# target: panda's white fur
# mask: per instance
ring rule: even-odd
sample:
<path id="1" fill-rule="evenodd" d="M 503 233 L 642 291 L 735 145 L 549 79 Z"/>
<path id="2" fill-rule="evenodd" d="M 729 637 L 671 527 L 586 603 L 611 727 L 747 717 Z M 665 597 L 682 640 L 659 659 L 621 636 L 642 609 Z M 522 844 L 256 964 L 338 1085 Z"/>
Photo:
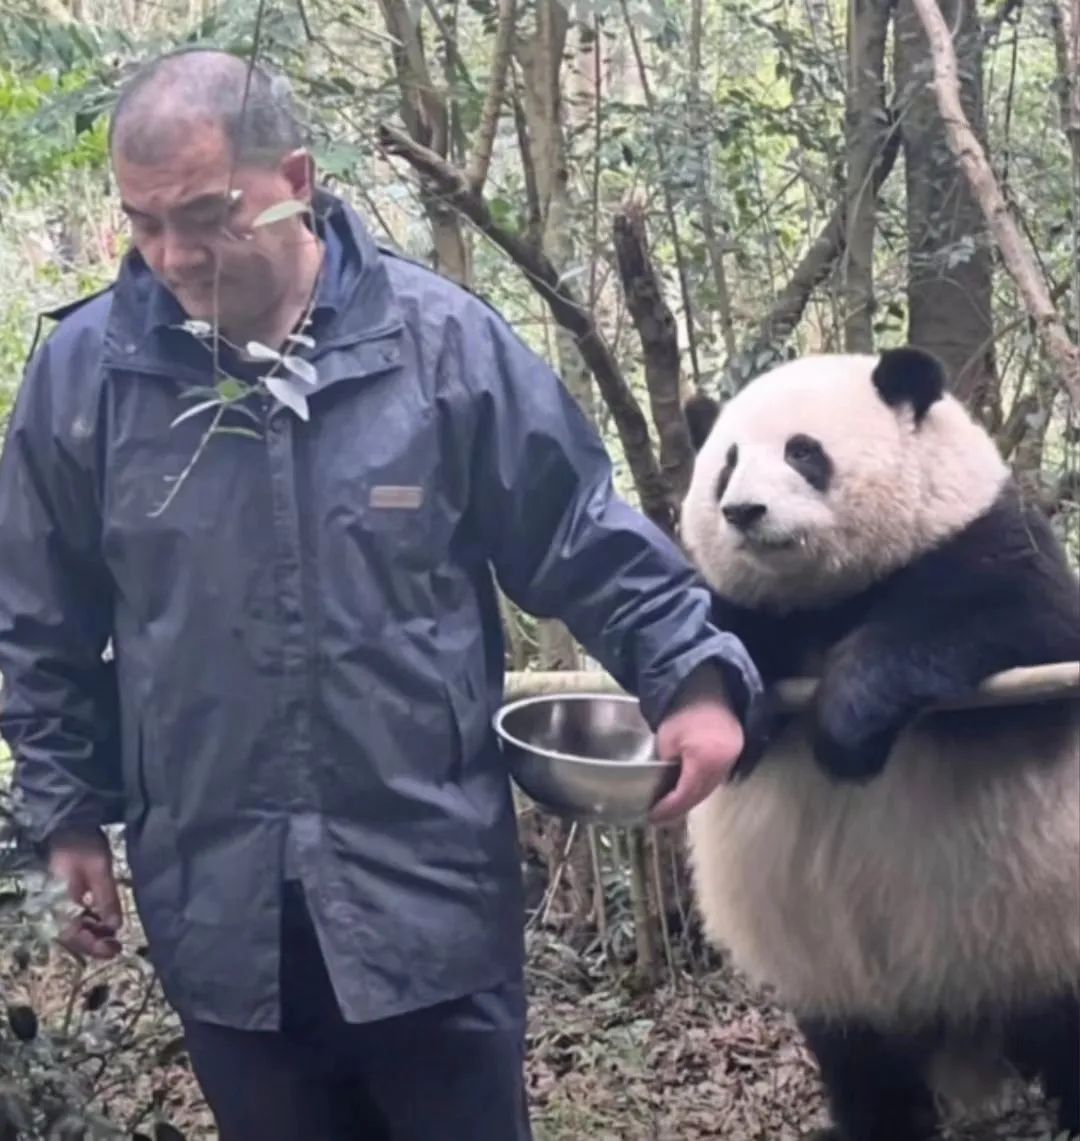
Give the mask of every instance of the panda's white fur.
<path id="1" fill-rule="evenodd" d="M 694 473 L 682 506 L 681 529 L 684 544 L 708 581 L 734 601 L 750 605 L 822 604 L 856 592 L 942 538 L 954 533 L 995 501 L 1009 473 L 995 445 L 950 394 L 937 403 L 920 426 L 918 447 L 904 446 L 916 432 L 912 415 L 888 408 L 867 380 L 877 358 L 854 354 L 813 356 L 786 363 L 754 381 L 731 399 L 696 459 Z M 788 551 L 740 547 L 734 532 L 725 527 L 714 486 L 733 442 L 740 448 L 740 462 L 723 501 L 739 501 L 747 490 L 769 500 L 773 537 L 796 542 Z M 800 431 L 825 442 L 837 468 L 835 484 L 827 501 L 817 498 L 783 458 L 784 441 Z"/>
<path id="2" fill-rule="evenodd" d="M 775 986 L 779 999 L 801 1016 L 867 1020 L 886 1029 L 902 1029 L 942 1015 L 954 1026 L 952 1057 L 940 1058 L 942 1074 L 962 1051 L 962 1031 L 985 1009 L 1067 992 L 1080 981 L 1080 717 L 1060 704 L 1040 730 L 1002 710 L 978 713 L 978 737 L 958 746 L 931 716 L 904 731 L 882 772 L 866 784 L 835 782 L 813 762 L 806 716 L 790 722 L 746 781 L 721 787 L 690 814 L 687 833 L 697 901 L 707 934 L 752 979 Z M 932 404 L 917 429 L 911 409 L 889 407 L 868 380 L 878 357 L 847 355 L 803 358 L 761 376 L 727 403 L 697 459 L 681 518 L 682 538 L 705 578 L 719 593 L 744 606 L 779 610 L 842 600 L 965 526 L 994 502 L 1007 478 L 1006 467 L 991 439 L 950 395 Z M 797 432 L 822 440 L 835 466 L 828 494 L 820 497 L 784 460 L 784 442 Z M 768 502 L 768 517 L 753 544 L 724 523 L 723 504 L 748 500 Z M 719 502 L 716 484 L 733 444 L 739 461 Z M 1018 765 L 1020 754 L 1043 762 Z"/>

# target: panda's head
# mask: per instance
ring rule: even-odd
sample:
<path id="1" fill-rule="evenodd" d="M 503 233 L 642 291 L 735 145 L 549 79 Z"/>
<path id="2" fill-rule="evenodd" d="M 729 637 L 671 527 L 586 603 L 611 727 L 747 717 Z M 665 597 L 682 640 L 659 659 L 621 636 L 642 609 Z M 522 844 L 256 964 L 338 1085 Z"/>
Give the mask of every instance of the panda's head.
<path id="1" fill-rule="evenodd" d="M 816 355 L 785 363 L 754 380 L 720 409 L 707 398 L 696 397 L 686 410 L 697 455 L 692 480 L 682 507 L 681 533 L 689 553 L 712 586 L 734 602 L 781 609 L 827 604 L 857 592 L 964 527 L 994 503 L 1008 472 L 991 438 L 945 390 L 945 376 L 938 359 L 920 350 L 902 347 L 876 355 Z"/>

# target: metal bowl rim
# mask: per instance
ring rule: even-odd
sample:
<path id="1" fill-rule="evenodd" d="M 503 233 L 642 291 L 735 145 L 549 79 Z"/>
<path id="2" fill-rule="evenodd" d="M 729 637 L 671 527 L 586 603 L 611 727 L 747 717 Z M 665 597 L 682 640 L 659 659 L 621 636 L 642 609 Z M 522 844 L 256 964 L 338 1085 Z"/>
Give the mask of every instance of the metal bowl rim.
<path id="1" fill-rule="evenodd" d="M 560 762 L 626 770 L 651 770 L 667 766 L 673 763 L 659 759 L 652 761 L 623 761 L 592 758 L 542 747 L 525 742 L 510 733 L 504 723 L 508 716 L 519 709 L 544 702 L 572 700 L 601 700 L 629 704 L 639 704 L 638 699 L 631 695 L 574 691 L 566 693 L 535 695 L 514 700 L 501 706 L 492 719 L 494 731 L 506 742 L 533 755 Z"/>

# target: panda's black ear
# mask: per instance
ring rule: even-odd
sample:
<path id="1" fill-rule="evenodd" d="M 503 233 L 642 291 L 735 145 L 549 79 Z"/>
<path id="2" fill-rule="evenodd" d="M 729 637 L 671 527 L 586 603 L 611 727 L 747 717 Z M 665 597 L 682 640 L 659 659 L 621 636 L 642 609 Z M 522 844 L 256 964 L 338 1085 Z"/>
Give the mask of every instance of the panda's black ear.
<path id="1" fill-rule="evenodd" d="M 720 406 L 715 399 L 702 392 L 697 392 L 686 401 L 683 410 L 688 426 L 691 443 L 695 452 L 699 451 L 705 442 L 719 414 Z"/>
<path id="2" fill-rule="evenodd" d="M 892 408 L 907 404 L 913 408 L 916 423 L 920 422 L 930 407 L 944 396 L 946 384 L 946 372 L 943 364 L 936 356 L 925 350 L 909 346 L 886 350 L 881 353 L 879 361 L 872 374 L 872 380 L 882 400 Z"/>

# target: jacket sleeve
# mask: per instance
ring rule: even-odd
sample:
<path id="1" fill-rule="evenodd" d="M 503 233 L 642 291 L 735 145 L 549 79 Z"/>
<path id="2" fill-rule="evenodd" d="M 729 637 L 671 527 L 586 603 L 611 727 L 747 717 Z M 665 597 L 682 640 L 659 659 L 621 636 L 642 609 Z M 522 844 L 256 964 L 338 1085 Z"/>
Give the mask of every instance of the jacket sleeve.
<path id="1" fill-rule="evenodd" d="M 111 628 L 111 601 L 100 550 L 100 513 L 88 455 L 93 455 L 93 421 L 84 409 L 94 364 L 68 348 L 57 349 L 55 339 L 45 343 L 29 367 L 14 403 L 0 464 L 0 730 L 14 757 L 13 795 L 17 819 L 31 842 L 39 845 L 59 829 L 88 830 L 121 818 L 118 710 L 114 663 L 103 658 Z"/>
<path id="2" fill-rule="evenodd" d="M 481 351 L 463 364 L 480 391 L 473 475 L 480 524 L 497 579 L 508 596 L 533 616 L 561 618 L 575 637 L 624 688 L 638 697 L 644 716 L 655 730 L 692 672 L 700 682 L 704 662 L 718 666 L 735 709 L 745 725 L 761 694 L 761 678 L 741 641 L 710 624 L 711 595 L 676 543 L 615 493 L 610 461 L 601 439 L 555 373 L 517 338 L 496 315 L 490 316 Z"/>

